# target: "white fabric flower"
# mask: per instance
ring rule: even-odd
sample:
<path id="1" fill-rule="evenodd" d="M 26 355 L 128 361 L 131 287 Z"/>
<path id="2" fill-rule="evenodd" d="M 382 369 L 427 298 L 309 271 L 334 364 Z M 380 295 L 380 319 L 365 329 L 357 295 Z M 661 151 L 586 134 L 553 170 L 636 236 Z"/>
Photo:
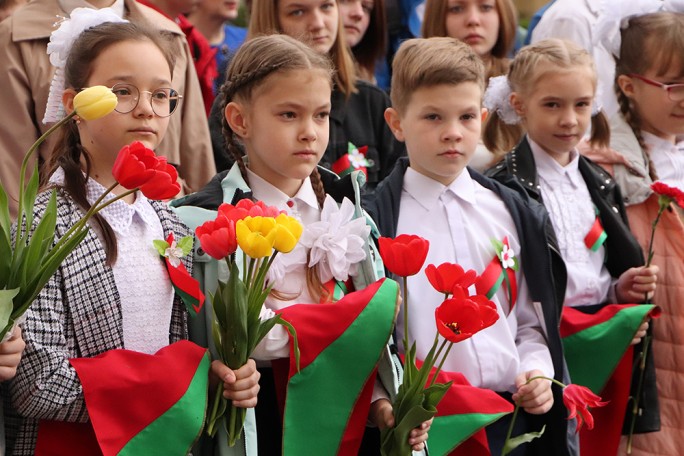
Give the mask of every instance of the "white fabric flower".
<path id="1" fill-rule="evenodd" d="M 268 273 L 268 278 L 276 289 L 287 273 L 291 272 L 303 266 L 307 266 L 307 252 L 309 257 L 308 267 L 318 266 L 321 283 L 325 283 L 333 279 L 344 281 L 357 272 L 357 264 L 366 258 L 365 243 L 371 229 L 366 223 L 364 218 L 354 218 L 354 204 L 349 200 L 345 198 L 340 206 L 328 195 L 325 200 L 321 214 L 321 220 L 306 226 L 298 244 L 292 252 L 277 256 Z"/>
<path id="2" fill-rule="evenodd" d="M 180 260 L 184 255 L 183 250 L 177 246 L 175 239 L 170 246 L 165 250 L 164 255 L 166 257 L 170 260 L 169 261 L 173 267 L 178 267 L 180 264 Z"/>
<path id="3" fill-rule="evenodd" d="M 504 269 L 513 268 L 515 265 L 515 252 L 508 245 L 504 244 L 501 253 L 501 264 Z"/>

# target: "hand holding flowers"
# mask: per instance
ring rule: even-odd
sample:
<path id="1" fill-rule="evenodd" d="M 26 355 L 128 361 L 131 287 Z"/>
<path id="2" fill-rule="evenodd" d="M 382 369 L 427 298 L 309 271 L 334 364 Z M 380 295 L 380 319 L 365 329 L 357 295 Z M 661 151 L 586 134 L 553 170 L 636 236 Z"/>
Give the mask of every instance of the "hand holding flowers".
<path id="1" fill-rule="evenodd" d="M 229 270 L 228 282 L 220 282 L 212 300 L 214 316 L 212 323 L 212 339 L 221 361 L 236 373 L 240 372 L 246 364 L 250 363 L 249 358 L 257 345 L 276 324 L 284 325 L 294 334 L 293 328 L 278 315 L 264 320 L 260 316 L 263 305 L 272 288 L 266 280 L 267 273 L 278 253 L 288 253 L 295 247 L 304 229 L 299 222 L 274 208 L 266 206 L 261 202 L 255 203 L 249 200 L 242 200 L 236 205 L 223 204 L 219 207 L 216 219 L 206 222 L 195 230 L 203 251 L 218 260 L 225 260 Z M 224 381 L 224 388 L 217 388 L 207 425 L 207 433 L 213 437 L 217 429 L 218 422 L 223 420 L 228 436 L 228 444 L 232 447 L 241 435 L 245 417 L 245 408 L 239 405 L 241 400 L 246 399 L 243 395 L 225 395 L 225 389 L 230 390 L 231 382 L 225 382 L 225 375 L 219 375 Z M 238 245 L 243 253 L 242 272 L 238 268 L 235 257 Z M 226 399 L 233 401 L 229 406 Z"/>

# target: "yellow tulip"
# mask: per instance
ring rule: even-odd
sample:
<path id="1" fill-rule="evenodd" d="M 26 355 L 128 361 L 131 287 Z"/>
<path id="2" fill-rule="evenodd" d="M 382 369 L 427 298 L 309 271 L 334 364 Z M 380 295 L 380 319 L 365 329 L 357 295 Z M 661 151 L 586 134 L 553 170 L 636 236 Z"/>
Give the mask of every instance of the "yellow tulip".
<path id="1" fill-rule="evenodd" d="M 292 217 L 281 213 L 276 219 L 276 234 L 274 240 L 274 247 L 278 252 L 287 253 L 293 250 L 297 243 L 303 231 L 303 226 L 299 221 Z"/>
<path id="2" fill-rule="evenodd" d="M 247 217 L 239 221 L 236 225 L 236 235 L 238 244 L 245 254 L 252 258 L 263 258 L 271 255 L 273 250 L 274 240 L 277 232 L 275 219 L 272 217 Z"/>
<path id="3" fill-rule="evenodd" d="M 76 95 L 73 101 L 75 110 L 78 116 L 86 120 L 94 120 L 105 116 L 110 113 L 116 108 L 118 101 L 116 95 L 108 88 L 104 86 L 94 86 L 83 90 Z"/>

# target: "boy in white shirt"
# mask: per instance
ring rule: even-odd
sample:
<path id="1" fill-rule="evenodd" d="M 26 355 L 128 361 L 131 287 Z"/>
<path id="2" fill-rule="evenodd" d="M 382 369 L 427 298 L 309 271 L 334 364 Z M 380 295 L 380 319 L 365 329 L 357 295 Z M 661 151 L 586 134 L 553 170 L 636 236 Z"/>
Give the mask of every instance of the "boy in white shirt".
<path id="1" fill-rule="evenodd" d="M 451 38 L 406 40 L 394 58 L 392 87 L 392 107 L 386 111 L 385 118 L 397 139 L 406 143 L 408 158 L 399 161 L 390 175 L 378 187 L 369 204 L 369 209 L 383 236 L 394 237 L 400 234 L 416 234 L 431 241 L 426 264 L 457 263 L 480 274 L 491 264 L 499 262 L 493 240 L 507 244 L 516 256 L 521 267 L 514 274 L 518 293 L 509 294 L 507 285 L 499 286 L 492 297 L 501 316 L 494 326 L 453 347 L 444 365 L 445 370 L 463 373 L 472 385 L 493 390 L 521 406 L 525 412 L 518 415 L 514 435 L 547 427 L 542 438 L 518 448 L 513 454 L 571 454 L 567 440 L 567 414 L 562 405 L 560 389 L 552 388 L 549 381 L 537 379 L 527 383 L 530 378 L 541 375 L 563 380 L 563 359 L 558 326 L 558 318 L 566 280 L 565 269 L 556 249 L 547 213 L 538 205 L 466 167 L 476 148 L 486 110 L 481 107 L 484 84 L 484 65 L 468 46 Z M 424 358 L 434 338 L 434 310 L 444 298 L 430 286 L 424 274 L 418 274 L 409 281 L 409 296 L 420 297 L 409 301 L 413 317 L 409 323 L 410 336 L 416 341 L 418 358 Z M 500 454 L 510 420 L 510 415 L 486 428 L 492 454 Z M 403 327 L 400 314 L 397 329 Z M 525 276 L 535 280 L 528 283 Z"/>

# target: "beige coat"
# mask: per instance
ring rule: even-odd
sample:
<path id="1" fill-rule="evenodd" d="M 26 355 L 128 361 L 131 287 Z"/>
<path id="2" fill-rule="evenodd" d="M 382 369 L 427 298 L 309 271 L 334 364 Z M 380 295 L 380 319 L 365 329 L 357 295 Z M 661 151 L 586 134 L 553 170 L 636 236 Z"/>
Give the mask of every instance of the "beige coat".
<path id="1" fill-rule="evenodd" d="M 654 245 L 655 252 L 652 263 L 660 267 L 656 293 L 652 301 L 663 309 L 663 315 L 654 322 L 653 351 L 661 416 L 661 432 L 634 435 L 632 456 L 684 456 L 684 421 L 682 417 L 684 410 L 684 225 L 676 209 L 671 208 L 663 213 L 657 228 Z M 631 173 L 622 165 L 614 165 L 614 177 L 622 188 L 631 229 L 644 250 L 646 257 L 651 233 L 651 224 L 658 212 L 658 199 L 649 188 L 651 182 L 650 178 L 640 178 Z M 632 132 L 622 119 L 617 116 L 611 120 L 612 137 L 611 146 L 631 161 L 634 169 L 648 176 L 648 162 Z M 625 438 L 623 438 L 619 455 L 625 454 Z"/>
<path id="2" fill-rule="evenodd" d="M 42 123 L 50 84 L 54 70 L 50 63 L 46 50 L 49 37 L 60 17 L 64 17 L 77 6 L 88 6 L 80 0 L 33 0 L 0 24 L 0 105 L 0 181 L 10 194 L 10 200 L 16 200 L 21 162 L 30 145 L 49 127 Z M 185 190 L 198 190 L 214 176 L 215 169 L 206 116 L 198 80 L 184 35 L 176 24 L 155 11 L 131 0 L 125 0 L 126 18 L 147 22 L 173 34 L 178 45 L 172 85 L 184 96 L 179 109 L 171 118 L 167 132 L 157 151 L 168 158 L 169 163 L 176 165 L 180 176 L 185 182 Z M 40 150 L 41 157 L 46 158 L 57 137 L 53 134 L 50 139 Z M 12 207 L 14 215 L 16 207 L 15 201 Z"/>

